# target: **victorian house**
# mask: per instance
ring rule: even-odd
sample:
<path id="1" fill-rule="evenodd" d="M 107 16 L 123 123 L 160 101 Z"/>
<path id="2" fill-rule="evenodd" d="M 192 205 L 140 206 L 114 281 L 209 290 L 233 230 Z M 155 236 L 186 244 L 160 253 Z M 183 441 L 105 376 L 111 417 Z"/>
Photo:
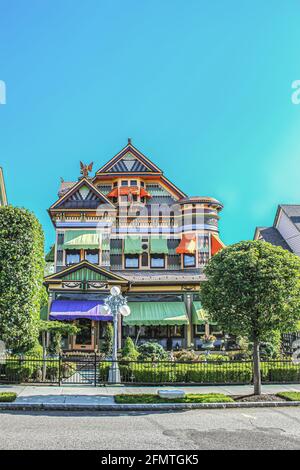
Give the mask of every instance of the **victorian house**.
<path id="1" fill-rule="evenodd" d="M 166 177 L 161 169 L 132 145 L 130 139 L 125 147 L 92 175 L 92 165 L 81 165 L 81 176 L 77 181 L 67 182 L 62 180 L 56 201 L 48 211 L 56 233 L 54 254 L 54 273 L 44 278 L 49 294 L 49 304 L 48 319 L 53 320 L 76 321 L 80 326 L 80 334 L 65 339 L 64 348 L 71 350 L 99 351 L 107 322 L 111 317 L 101 316 L 100 308 L 112 285 L 118 285 L 127 298 L 132 313 L 124 319 L 118 345 L 129 335 L 138 342 L 156 340 L 168 349 L 201 345 L 201 337 L 209 327 L 199 301 L 199 288 L 204 279 L 203 268 L 211 257 L 224 246 L 219 237 L 218 224 L 222 204 L 212 197 L 189 197 Z"/>

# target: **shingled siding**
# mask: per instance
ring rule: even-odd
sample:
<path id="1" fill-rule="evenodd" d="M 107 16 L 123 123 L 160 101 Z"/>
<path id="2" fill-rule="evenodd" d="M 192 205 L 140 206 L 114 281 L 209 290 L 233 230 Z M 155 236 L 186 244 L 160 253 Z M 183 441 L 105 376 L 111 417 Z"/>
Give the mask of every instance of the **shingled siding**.
<path id="1" fill-rule="evenodd" d="M 279 232 L 291 248 L 293 252 L 299 256 L 300 256 L 300 233 L 299 231 L 284 212 L 282 210 L 279 219 L 277 223 L 277 228 Z"/>

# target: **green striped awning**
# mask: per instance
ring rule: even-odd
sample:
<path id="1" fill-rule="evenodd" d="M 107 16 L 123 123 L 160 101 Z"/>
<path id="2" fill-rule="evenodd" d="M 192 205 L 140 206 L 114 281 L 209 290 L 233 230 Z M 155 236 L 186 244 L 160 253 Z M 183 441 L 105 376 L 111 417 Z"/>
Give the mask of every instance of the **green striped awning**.
<path id="1" fill-rule="evenodd" d="M 143 250 L 142 249 L 141 237 L 137 237 L 133 236 L 131 237 L 129 237 L 125 238 L 124 243 L 124 253 L 127 254 L 141 254 Z"/>
<path id="2" fill-rule="evenodd" d="M 150 253 L 155 254 L 168 254 L 168 249 L 167 240 L 166 238 L 156 237 L 151 237 L 150 240 Z"/>
<path id="3" fill-rule="evenodd" d="M 215 325 L 216 323 L 209 321 L 209 319 L 207 313 L 202 307 L 201 302 L 197 301 L 195 301 L 194 303 L 193 301 L 192 312 L 192 321 L 194 325 L 199 325 L 203 324 L 208 323 L 212 325 Z"/>
<path id="4" fill-rule="evenodd" d="M 77 230 L 71 230 L 65 232 L 64 242 L 63 249 L 99 249 L 101 241 L 101 234 L 95 231 Z"/>
<path id="5" fill-rule="evenodd" d="M 123 321 L 125 325 L 135 326 L 160 325 L 186 325 L 189 323 L 184 302 L 129 302 L 128 304 L 131 310 L 130 316 L 124 317 Z"/>

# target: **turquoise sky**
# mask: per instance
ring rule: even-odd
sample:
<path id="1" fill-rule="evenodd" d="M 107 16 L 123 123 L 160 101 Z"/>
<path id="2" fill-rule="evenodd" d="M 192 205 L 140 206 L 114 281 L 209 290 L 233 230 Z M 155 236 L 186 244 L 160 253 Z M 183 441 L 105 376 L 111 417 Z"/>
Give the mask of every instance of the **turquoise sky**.
<path id="1" fill-rule="evenodd" d="M 5 81 L 7 89 L 7 105 L 0 105 L 0 164 L 4 167 L 10 203 L 32 209 L 43 224 L 47 237 L 47 247 L 53 241 L 54 232 L 46 210 L 56 198 L 60 175 L 67 180 L 75 180 L 79 175 L 79 160 L 101 166 L 125 145 L 128 137 L 132 137 L 134 145 L 152 159 L 174 183 L 190 195 L 204 195 L 219 198 L 224 204 L 221 222 L 221 236 L 226 244 L 253 237 L 255 226 L 272 224 L 277 203 L 300 203 L 299 169 L 300 165 L 300 105 L 291 104 L 292 82 L 300 78 L 300 3 L 296 0 L 211 0 L 109 0 L 0 0 L 0 79 Z"/>

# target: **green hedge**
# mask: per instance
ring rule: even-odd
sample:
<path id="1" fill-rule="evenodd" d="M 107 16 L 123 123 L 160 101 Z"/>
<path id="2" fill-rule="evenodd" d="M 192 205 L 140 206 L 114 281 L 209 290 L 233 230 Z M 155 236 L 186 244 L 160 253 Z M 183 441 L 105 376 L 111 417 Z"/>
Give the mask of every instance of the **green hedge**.
<path id="1" fill-rule="evenodd" d="M 261 362 L 261 374 L 263 382 L 300 382 L 300 366 L 292 363 L 265 363 Z"/>
<path id="2" fill-rule="evenodd" d="M 23 360 L 17 357 L 9 358 L 3 366 L 6 379 L 9 382 L 42 382 L 42 375 L 43 363 L 42 359 L 32 358 L 27 357 Z M 57 359 L 48 359 L 46 366 L 46 381 L 54 382 L 59 380 L 59 364 Z M 61 377 L 66 378 L 73 374 L 76 370 L 76 364 L 67 362 L 63 362 L 61 366 Z"/>
<path id="3" fill-rule="evenodd" d="M 252 378 L 252 368 L 250 363 L 240 364 L 227 363 L 225 364 L 214 364 L 214 365 L 202 363 L 191 364 L 177 363 L 172 364 L 132 363 L 124 363 L 120 362 L 120 367 L 121 379 L 123 382 L 144 383 L 166 383 L 164 382 L 174 383 L 250 383 Z M 108 381 L 109 363 L 100 363 L 99 370 L 100 381 Z"/>

